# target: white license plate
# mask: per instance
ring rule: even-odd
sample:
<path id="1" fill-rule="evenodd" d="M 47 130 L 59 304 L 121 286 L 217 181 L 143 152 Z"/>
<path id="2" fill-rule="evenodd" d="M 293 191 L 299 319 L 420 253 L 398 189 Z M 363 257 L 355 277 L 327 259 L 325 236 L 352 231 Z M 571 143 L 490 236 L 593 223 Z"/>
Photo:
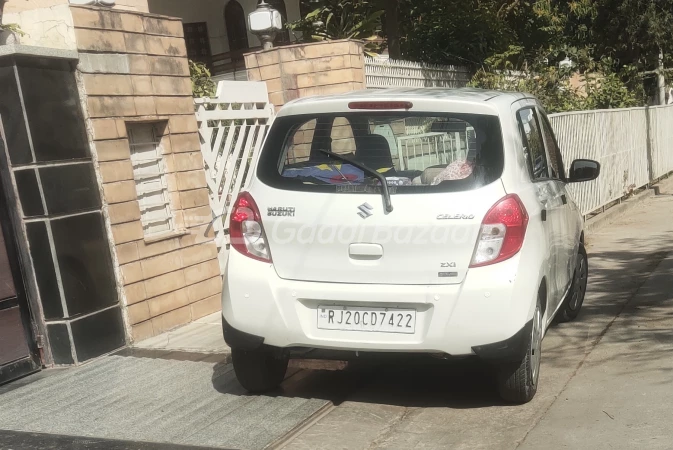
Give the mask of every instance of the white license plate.
<path id="1" fill-rule="evenodd" d="M 357 307 L 319 306 L 317 313 L 317 328 L 327 330 L 358 331 L 391 333 L 414 334 L 416 323 L 416 310 L 410 309 L 384 308 Z"/>

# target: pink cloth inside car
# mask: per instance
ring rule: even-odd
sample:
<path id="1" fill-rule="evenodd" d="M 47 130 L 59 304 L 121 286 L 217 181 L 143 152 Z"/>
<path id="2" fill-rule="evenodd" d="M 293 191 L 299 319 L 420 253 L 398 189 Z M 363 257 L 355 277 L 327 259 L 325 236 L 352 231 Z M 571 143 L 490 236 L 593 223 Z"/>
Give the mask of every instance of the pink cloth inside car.
<path id="1" fill-rule="evenodd" d="M 474 161 L 463 160 L 461 161 L 455 161 L 447 166 L 444 170 L 437 175 L 431 185 L 436 185 L 447 180 L 461 180 L 470 176 L 474 169 L 475 165 Z"/>

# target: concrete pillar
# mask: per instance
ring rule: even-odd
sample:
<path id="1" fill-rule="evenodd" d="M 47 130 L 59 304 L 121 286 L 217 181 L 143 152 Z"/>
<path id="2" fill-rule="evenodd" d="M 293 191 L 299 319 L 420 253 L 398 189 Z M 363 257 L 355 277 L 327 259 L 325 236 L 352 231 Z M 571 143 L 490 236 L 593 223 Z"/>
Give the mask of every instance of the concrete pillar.
<path id="1" fill-rule="evenodd" d="M 278 109 L 286 103 L 297 98 L 318 95 L 334 94 L 365 89 L 364 46 L 361 41 L 349 40 L 338 40 L 304 44 L 300 44 L 274 48 L 270 50 L 245 54 L 245 65 L 248 72 L 248 79 L 252 81 L 266 81 L 268 89 L 270 102 Z"/>
<path id="2" fill-rule="evenodd" d="M 222 282 L 212 230 L 207 229 L 212 217 L 196 119 L 182 23 L 180 19 L 135 12 L 103 8 L 70 6 L 80 60 L 78 70 L 85 99 L 84 106 L 95 160 L 98 164 L 104 200 L 108 216 L 126 313 L 133 341 L 142 340 L 210 314 L 219 311 Z M 166 185 L 165 193 L 172 215 L 172 230 L 160 235 L 150 234 L 143 228 L 140 196 L 131 155 L 129 127 L 154 123 L 154 134 L 163 154 L 161 166 Z"/>

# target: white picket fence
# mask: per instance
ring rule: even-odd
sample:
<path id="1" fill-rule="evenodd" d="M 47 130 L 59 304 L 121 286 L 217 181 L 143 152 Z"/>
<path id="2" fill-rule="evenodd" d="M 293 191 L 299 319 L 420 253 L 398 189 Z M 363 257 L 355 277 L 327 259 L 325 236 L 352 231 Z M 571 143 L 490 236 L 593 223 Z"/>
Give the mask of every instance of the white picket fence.
<path id="1" fill-rule="evenodd" d="M 648 119 L 649 123 L 650 144 L 651 148 L 650 169 L 652 178 L 658 178 L 669 173 L 673 168 L 673 105 L 654 107 L 649 109 Z"/>
<path id="2" fill-rule="evenodd" d="M 220 266 L 223 274 L 225 269 L 229 250 L 229 232 L 228 227 L 231 205 L 252 175 L 250 168 L 258 156 L 263 141 L 275 114 L 274 106 L 269 103 L 266 84 L 262 82 L 234 81 L 219 81 L 215 98 L 206 98 L 196 99 L 196 113 L 210 197 L 210 204 L 213 214 L 213 227 L 219 252 Z"/>
<path id="3" fill-rule="evenodd" d="M 560 147 L 567 170 L 574 159 L 584 158 L 593 159 L 601 163 L 602 169 L 600 177 L 594 181 L 570 186 L 571 193 L 585 216 L 629 194 L 635 189 L 641 188 L 673 170 L 673 105 L 650 108 L 636 108 L 574 112 L 551 115 L 550 119 Z"/>
<path id="4" fill-rule="evenodd" d="M 366 85 L 367 89 L 381 89 L 399 87 L 441 87 L 454 88 L 465 87 L 472 77 L 467 68 L 456 66 L 426 64 L 408 61 L 377 58 L 365 56 L 365 65 Z"/>

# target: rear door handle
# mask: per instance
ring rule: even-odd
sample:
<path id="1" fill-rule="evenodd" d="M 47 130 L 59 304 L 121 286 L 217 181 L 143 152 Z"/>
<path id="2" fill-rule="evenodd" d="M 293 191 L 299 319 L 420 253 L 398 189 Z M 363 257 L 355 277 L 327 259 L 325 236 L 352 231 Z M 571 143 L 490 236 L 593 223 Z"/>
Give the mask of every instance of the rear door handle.
<path id="1" fill-rule="evenodd" d="M 383 255 L 383 248 L 380 244 L 362 243 L 352 243 L 349 248 L 349 255 L 352 259 L 361 260 L 371 260 L 380 259 Z"/>

